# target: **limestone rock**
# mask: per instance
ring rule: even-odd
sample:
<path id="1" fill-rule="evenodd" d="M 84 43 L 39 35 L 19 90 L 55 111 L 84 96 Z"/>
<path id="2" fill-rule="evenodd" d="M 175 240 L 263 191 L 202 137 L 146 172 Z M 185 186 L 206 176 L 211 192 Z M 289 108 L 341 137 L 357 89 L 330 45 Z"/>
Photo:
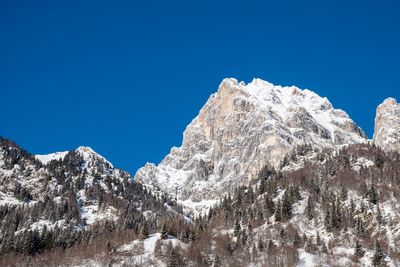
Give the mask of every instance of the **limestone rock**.
<path id="1" fill-rule="evenodd" d="M 374 135 L 373 140 L 374 144 L 380 147 L 385 150 L 392 151 L 400 151 L 400 104 L 393 98 L 387 98 L 384 102 L 377 107 L 375 120 L 375 124 Z"/>

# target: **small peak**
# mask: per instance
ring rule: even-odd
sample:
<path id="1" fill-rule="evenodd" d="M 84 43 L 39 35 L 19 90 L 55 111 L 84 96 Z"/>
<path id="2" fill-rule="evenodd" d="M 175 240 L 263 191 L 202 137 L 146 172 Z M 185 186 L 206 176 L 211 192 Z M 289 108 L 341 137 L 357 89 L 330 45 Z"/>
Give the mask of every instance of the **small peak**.
<path id="1" fill-rule="evenodd" d="M 80 146 L 74 151 L 76 152 L 83 156 L 84 159 L 86 160 L 95 159 L 99 159 L 103 161 L 108 163 L 112 168 L 114 166 L 105 158 L 96 152 L 90 147 L 86 146 Z"/>
<path id="2" fill-rule="evenodd" d="M 258 78 L 253 78 L 253 79 L 249 84 L 249 85 L 258 86 L 267 86 L 272 87 L 275 85 L 271 83 L 262 79 Z"/>
<path id="3" fill-rule="evenodd" d="M 396 99 L 392 97 L 388 97 L 390 98 L 386 98 L 377 108 L 377 112 L 380 112 L 388 108 L 389 107 L 391 107 L 399 105 Z"/>
<path id="4" fill-rule="evenodd" d="M 225 91 L 229 92 L 234 91 L 244 86 L 242 82 L 239 83 L 237 79 L 233 78 L 226 78 L 224 79 L 223 79 L 219 86 L 218 91 L 219 92 Z"/>
<path id="5" fill-rule="evenodd" d="M 97 154 L 91 147 L 85 146 L 80 146 L 74 151 L 78 152 L 82 152 L 92 154 Z"/>
<path id="6" fill-rule="evenodd" d="M 396 99 L 392 97 L 389 97 L 385 99 L 382 104 L 389 105 L 396 105 L 398 104 Z"/>
<path id="7" fill-rule="evenodd" d="M 224 78 L 220 84 L 220 86 L 225 85 L 238 85 L 239 83 L 237 79 L 233 78 Z"/>

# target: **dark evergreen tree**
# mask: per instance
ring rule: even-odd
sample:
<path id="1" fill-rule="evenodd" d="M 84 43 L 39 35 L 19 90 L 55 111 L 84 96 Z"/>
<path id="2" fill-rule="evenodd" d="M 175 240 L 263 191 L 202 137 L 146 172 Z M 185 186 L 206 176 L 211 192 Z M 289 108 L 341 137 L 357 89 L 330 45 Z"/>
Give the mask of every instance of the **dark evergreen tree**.
<path id="1" fill-rule="evenodd" d="M 282 221 L 282 206 L 280 201 L 278 201 L 275 211 L 275 221 L 278 222 Z"/>
<path id="2" fill-rule="evenodd" d="M 219 254 L 215 254 L 213 262 L 213 267 L 217 267 L 222 266 L 221 263 L 221 261 L 218 255 Z"/>
<path id="3" fill-rule="evenodd" d="M 234 236 L 236 237 L 240 236 L 241 232 L 241 226 L 239 221 L 238 218 L 235 222 L 234 229 Z"/>
<path id="4" fill-rule="evenodd" d="M 258 189 L 259 189 L 259 193 L 260 195 L 264 194 L 266 186 L 265 179 L 260 179 L 260 183 Z"/>
<path id="5" fill-rule="evenodd" d="M 164 223 L 162 224 L 161 233 L 161 237 L 162 239 L 166 239 L 168 236 L 168 227 L 166 223 Z"/>
<path id="6" fill-rule="evenodd" d="M 264 250 L 264 248 L 265 246 L 263 241 L 262 238 L 259 238 L 258 240 L 257 247 L 259 252 L 263 252 Z"/>
<path id="7" fill-rule="evenodd" d="M 269 215 L 271 215 L 275 213 L 275 204 L 273 200 L 271 199 L 270 195 L 267 195 L 265 198 L 265 206 Z"/>
<path id="8" fill-rule="evenodd" d="M 243 229 L 241 236 L 241 241 L 242 245 L 246 245 L 248 240 L 248 235 L 246 231 L 244 230 Z"/>
<path id="9" fill-rule="evenodd" d="M 379 204 L 377 204 L 376 209 L 376 219 L 379 224 L 382 224 L 382 217 L 380 209 Z"/>
<path id="10" fill-rule="evenodd" d="M 282 218 L 285 220 L 289 220 L 291 218 L 292 214 L 292 201 L 290 195 L 289 195 L 286 190 L 283 198 L 282 207 Z"/>
<path id="11" fill-rule="evenodd" d="M 172 248 L 170 254 L 168 258 L 167 267 L 178 267 L 182 266 L 181 259 L 180 260 L 180 255 L 176 252 L 175 248 Z"/>
<path id="12" fill-rule="evenodd" d="M 354 255 L 358 258 L 360 258 L 364 256 L 365 252 L 360 243 L 359 240 L 356 240 L 355 246 L 354 249 Z"/>
<path id="13" fill-rule="evenodd" d="M 149 228 L 147 222 L 144 222 L 141 228 L 140 236 L 143 240 L 144 239 L 148 238 L 149 232 Z"/>
<path id="14" fill-rule="evenodd" d="M 372 185 L 370 189 L 367 194 L 368 196 L 369 202 L 373 204 L 377 204 L 378 200 L 378 193 L 375 187 L 375 185 Z"/>
<path id="15" fill-rule="evenodd" d="M 316 244 L 317 246 L 321 246 L 321 238 L 319 232 L 320 231 L 317 231 L 316 240 Z"/>
<path id="16" fill-rule="evenodd" d="M 360 216 L 358 216 L 356 220 L 356 227 L 355 231 L 358 236 L 362 236 L 364 233 L 364 229 L 363 222 Z"/>
<path id="17" fill-rule="evenodd" d="M 374 266 L 383 266 L 384 264 L 385 257 L 386 257 L 382 249 L 379 241 L 377 239 L 374 243 L 374 253 L 371 260 L 372 260 L 373 267 Z"/>
<path id="18" fill-rule="evenodd" d="M 301 246 L 301 238 L 297 230 L 296 229 L 293 239 L 293 246 L 297 248 L 300 248 Z"/>
<path id="19" fill-rule="evenodd" d="M 341 181 L 340 188 L 340 197 L 342 201 L 346 201 L 348 196 L 348 193 L 346 188 Z"/>
<path id="20" fill-rule="evenodd" d="M 311 198 L 311 196 L 309 196 L 307 201 L 306 212 L 305 210 L 308 221 L 309 220 L 315 219 L 314 218 L 314 212 L 315 214 L 314 208 L 314 204 Z"/>

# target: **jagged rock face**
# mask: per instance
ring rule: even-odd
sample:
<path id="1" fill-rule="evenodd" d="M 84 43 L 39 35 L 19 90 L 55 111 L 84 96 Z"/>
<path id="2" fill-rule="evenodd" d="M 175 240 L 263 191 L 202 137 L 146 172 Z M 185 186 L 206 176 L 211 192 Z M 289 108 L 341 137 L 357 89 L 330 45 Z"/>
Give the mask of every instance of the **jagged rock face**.
<path id="1" fill-rule="evenodd" d="M 373 143 L 385 150 L 392 151 L 400 151 L 400 104 L 393 98 L 387 98 L 384 102 L 377 107 L 376 115 L 375 120 L 375 125 Z"/>
<path id="2" fill-rule="evenodd" d="M 263 80 L 255 79 L 249 84 L 239 83 L 234 79 L 224 79 L 220 85 L 217 93 L 211 96 L 196 118 L 190 123 L 184 133 L 182 147 L 172 149 L 170 153 L 158 166 L 150 163 L 137 171 L 135 178 L 139 181 L 153 189 L 159 189 L 171 194 L 177 193 L 179 199 L 183 201 L 188 199 L 196 201 L 218 198 L 241 183 L 245 184 L 258 173 L 261 168 L 267 164 L 277 167 L 285 155 L 298 145 L 306 143 L 312 144 L 314 148 L 336 148 L 340 145 L 365 142 L 366 138 L 363 132 L 348 116 L 344 111 L 333 108 L 329 101 L 308 90 L 301 90 L 295 87 L 287 87 L 275 86 Z"/>

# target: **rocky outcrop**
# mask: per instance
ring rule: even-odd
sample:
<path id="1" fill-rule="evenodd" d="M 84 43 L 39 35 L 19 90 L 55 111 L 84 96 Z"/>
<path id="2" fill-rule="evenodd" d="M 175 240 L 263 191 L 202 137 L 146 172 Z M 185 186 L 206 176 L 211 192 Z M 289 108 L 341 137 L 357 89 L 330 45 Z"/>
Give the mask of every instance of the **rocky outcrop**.
<path id="1" fill-rule="evenodd" d="M 344 111 L 333 108 L 329 101 L 308 90 L 302 90 L 296 87 L 285 87 L 277 86 L 259 79 L 255 79 L 247 85 L 234 79 L 230 78 L 223 80 L 216 93 L 211 96 L 196 118 L 190 123 L 184 132 L 182 146 L 178 148 L 172 148 L 170 154 L 157 166 L 151 163 L 138 170 L 135 177 L 140 182 L 153 189 L 157 189 L 177 196 L 181 200 L 202 201 L 210 199 L 215 199 L 239 185 L 246 183 L 260 171 L 264 165 L 278 166 L 286 154 L 299 144 L 310 144 L 315 148 L 330 148 L 335 149 L 341 145 L 365 142 L 366 138 L 364 133 L 348 116 Z"/>
<path id="2" fill-rule="evenodd" d="M 387 151 L 400 151 L 400 104 L 393 98 L 387 98 L 384 102 L 377 107 L 375 121 L 375 125 L 373 141 L 375 145 L 376 145 Z"/>

